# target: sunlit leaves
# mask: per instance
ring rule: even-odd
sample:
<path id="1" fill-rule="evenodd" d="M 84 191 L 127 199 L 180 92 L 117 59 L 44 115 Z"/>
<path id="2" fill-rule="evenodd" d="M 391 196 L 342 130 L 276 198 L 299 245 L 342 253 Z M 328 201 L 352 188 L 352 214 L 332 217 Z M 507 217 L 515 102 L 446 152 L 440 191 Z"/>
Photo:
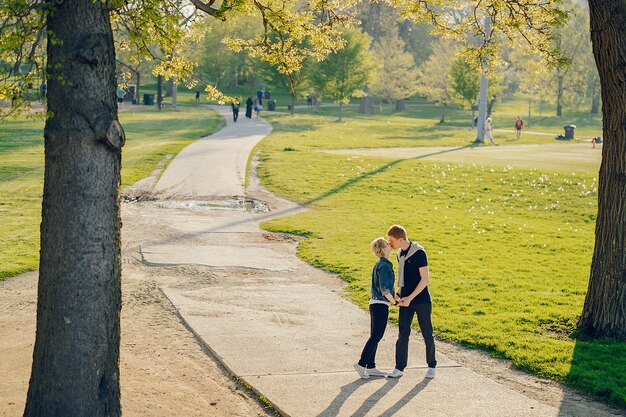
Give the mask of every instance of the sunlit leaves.
<path id="1" fill-rule="evenodd" d="M 326 1 L 314 1 L 310 3 L 308 8 L 303 7 L 293 0 L 254 0 L 240 6 L 239 10 L 261 16 L 262 35 L 250 38 L 228 38 L 224 40 L 234 52 L 238 52 L 244 50 L 252 56 L 259 58 L 277 68 L 278 72 L 289 75 L 300 72 L 305 60 L 310 57 L 318 61 L 325 59 L 329 54 L 341 48 L 344 42 L 340 35 L 340 28 L 355 24 L 352 15 L 346 11 L 346 3 L 338 3 Z"/>
<path id="2" fill-rule="evenodd" d="M 561 0 L 434 0 L 429 1 L 419 0 L 387 0 L 387 2 L 399 8 L 404 16 L 413 20 L 432 23 L 435 32 L 464 43 L 468 57 L 475 68 L 480 68 L 484 59 L 497 57 L 499 49 L 505 44 L 512 45 L 524 44 L 529 50 L 540 54 L 550 61 L 558 61 L 559 57 L 552 44 L 554 36 L 553 28 L 564 24 L 568 16 Z M 485 32 L 485 19 L 488 15 L 491 21 L 491 29 Z"/>
<path id="3" fill-rule="evenodd" d="M 324 61 L 311 66 L 309 77 L 317 92 L 337 103 L 348 103 L 351 97 L 361 97 L 365 94 L 363 89 L 366 85 L 375 80 L 377 67 L 372 54 L 369 49 L 371 38 L 366 34 L 356 29 L 346 31 L 343 35 L 346 43 L 344 48 L 331 55 Z"/>
<path id="4" fill-rule="evenodd" d="M 418 73 L 413 55 L 405 50 L 405 43 L 396 33 L 391 33 L 384 36 L 375 44 L 374 49 L 378 62 L 382 62 L 382 67 L 379 72 L 381 76 L 378 77 L 378 81 L 371 85 L 370 89 L 373 95 L 384 100 L 393 101 L 409 98 L 417 93 L 418 85 Z"/>

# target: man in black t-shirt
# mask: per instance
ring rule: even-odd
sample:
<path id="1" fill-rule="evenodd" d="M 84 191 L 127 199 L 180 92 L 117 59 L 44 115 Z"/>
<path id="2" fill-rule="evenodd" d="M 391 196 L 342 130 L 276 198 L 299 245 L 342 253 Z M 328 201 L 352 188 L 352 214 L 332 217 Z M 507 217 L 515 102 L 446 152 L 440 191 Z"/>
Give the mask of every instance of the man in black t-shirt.
<path id="1" fill-rule="evenodd" d="M 431 317 L 432 309 L 432 301 L 428 288 L 430 279 L 427 256 L 423 247 L 416 242 L 412 242 L 407 239 L 406 231 L 402 226 L 394 225 L 387 230 L 390 246 L 397 251 L 398 265 L 398 285 L 400 289 L 400 308 L 398 320 L 399 328 L 399 335 L 396 345 L 396 368 L 387 376 L 396 378 L 402 376 L 407 365 L 409 340 L 413 316 L 417 314 L 418 322 L 426 347 L 426 357 L 428 368 L 425 378 L 434 378 L 437 363 L 435 357 L 435 347 Z"/>

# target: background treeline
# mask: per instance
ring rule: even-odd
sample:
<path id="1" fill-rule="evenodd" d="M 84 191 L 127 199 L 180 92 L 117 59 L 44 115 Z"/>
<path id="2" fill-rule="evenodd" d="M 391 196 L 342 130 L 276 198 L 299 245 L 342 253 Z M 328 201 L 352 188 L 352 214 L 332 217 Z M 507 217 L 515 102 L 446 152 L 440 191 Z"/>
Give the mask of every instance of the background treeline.
<path id="1" fill-rule="evenodd" d="M 293 76 L 295 96 L 299 99 L 313 96 L 323 102 L 347 103 L 353 98 L 370 97 L 361 101 L 361 112 L 371 112 L 371 98 L 378 104 L 388 105 L 390 111 L 403 110 L 405 101 L 417 95 L 441 105 L 441 122 L 445 121 L 445 109 L 450 104 L 469 110 L 477 103 L 479 76 L 459 52 L 460 46 L 457 42 L 432 35 L 430 26 L 402 19 L 396 10 L 387 5 L 378 3 L 362 3 L 358 12 L 360 27 L 345 32 L 346 46 L 323 62 L 307 59 L 301 71 Z M 600 109 L 599 81 L 588 33 L 589 15 L 584 2 L 570 2 L 570 6 L 574 13 L 566 26 L 558 29 L 558 35 L 555 45 L 566 59 L 551 67 L 541 61 L 540 57 L 520 48 L 505 48 L 491 64 L 488 112 L 502 99 L 517 95 L 527 99 L 529 107 L 549 103 L 559 117 L 566 106 L 586 106 L 591 114 L 597 114 Z M 208 18 L 203 24 L 206 29 L 203 36 L 180 53 L 197 63 L 195 74 L 201 86 L 206 84 L 225 91 L 251 96 L 259 89 L 289 91 L 289 80 L 273 66 L 251 56 L 243 50 L 234 53 L 223 41 L 234 38 L 251 38 L 260 34 L 262 30 L 260 22 L 251 17 L 242 16 L 224 22 Z"/>

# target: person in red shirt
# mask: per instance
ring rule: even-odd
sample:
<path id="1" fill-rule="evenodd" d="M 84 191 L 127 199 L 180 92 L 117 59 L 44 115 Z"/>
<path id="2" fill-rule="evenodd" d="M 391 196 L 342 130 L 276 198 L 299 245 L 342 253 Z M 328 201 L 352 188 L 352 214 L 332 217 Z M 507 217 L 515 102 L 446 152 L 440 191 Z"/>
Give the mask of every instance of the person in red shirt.
<path id="1" fill-rule="evenodd" d="M 517 139 L 520 139 L 524 123 L 521 117 L 522 116 L 518 116 L 516 121 L 515 124 L 516 135 Z"/>

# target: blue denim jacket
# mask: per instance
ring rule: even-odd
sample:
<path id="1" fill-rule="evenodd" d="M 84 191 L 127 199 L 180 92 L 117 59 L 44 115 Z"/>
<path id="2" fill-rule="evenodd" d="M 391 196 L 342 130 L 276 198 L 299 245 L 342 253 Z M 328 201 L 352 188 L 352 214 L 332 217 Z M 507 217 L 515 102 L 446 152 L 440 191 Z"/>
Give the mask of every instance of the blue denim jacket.
<path id="1" fill-rule="evenodd" d="M 371 298 L 375 300 L 388 301 L 384 296 L 389 293 L 393 296 L 394 292 L 394 285 L 395 277 L 392 263 L 385 257 L 379 259 L 373 267 L 372 276 Z"/>

